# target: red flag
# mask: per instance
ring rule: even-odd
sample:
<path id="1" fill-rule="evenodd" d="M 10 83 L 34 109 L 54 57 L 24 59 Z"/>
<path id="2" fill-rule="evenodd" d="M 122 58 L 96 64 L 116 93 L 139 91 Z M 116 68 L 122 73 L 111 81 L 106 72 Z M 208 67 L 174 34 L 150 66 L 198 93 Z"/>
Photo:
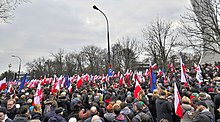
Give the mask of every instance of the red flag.
<path id="1" fill-rule="evenodd" d="M 76 88 L 79 88 L 83 83 L 83 78 L 79 76 L 78 75 L 78 79 L 76 84 Z"/>
<path id="2" fill-rule="evenodd" d="M 182 108 L 180 104 L 181 98 L 180 94 L 179 93 L 175 82 L 174 84 L 174 104 L 176 116 L 177 114 L 181 119 L 182 117 Z"/>
<path id="3" fill-rule="evenodd" d="M 6 82 L 6 78 L 4 78 L 4 79 L 0 81 L 0 90 L 6 89 L 7 85 Z"/>
<path id="4" fill-rule="evenodd" d="M 139 93 L 142 89 L 140 85 L 137 80 L 136 80 L 134 92 L 134 97 L 137 98 Z"/>
<path id="5" fill-rule="evenodd" d="M 70 94 L 71 92 L 72 94 L 72 86 L 71 84 L 68 88 Z"/>
<path id="6" fill-rule="evenodd" d="M 175 70 L 175 69 L 172 63 L 170 64 L 168 64 L 168 66 L 174 74 Z"/>
<path id="7" fill-rule="evenodd" d="M 157 76 L 162 76 L 163 74 L 162 70 L 159 69 Z"/>
<path id="8" fill-rule="evenodd" d="M 186 68 L 183 62 L 182 61 L 181 57 L 180 58 L 181 71 L 181 82 L 186 82 Z"/>
<path id="9" fill-rule="evenodd" d="M 119 82 L 119 86 L 123 86 L 122 85 L 124 82 L 124 78 L 122 74 L 121 75 Z"/>
<path id="10" fill-rule="evenodd" d="M 89 82 L 89 75 L 87 74 L 83 76 L 83 79 L 87 82 Z"/>
<path id="11" fill-rule="evenodd" d="M 43 94 L 42 89 L 40 84 L 38 84 L 37 90 L 34 97 L 34 104 L 40 104 L 41 100 L 42 102 Z"/>
<path id="12" fill-rule="evenodd" d="M 157 64 L 156 63 L 151 66 L 155 71 L 157 68 Z"/>

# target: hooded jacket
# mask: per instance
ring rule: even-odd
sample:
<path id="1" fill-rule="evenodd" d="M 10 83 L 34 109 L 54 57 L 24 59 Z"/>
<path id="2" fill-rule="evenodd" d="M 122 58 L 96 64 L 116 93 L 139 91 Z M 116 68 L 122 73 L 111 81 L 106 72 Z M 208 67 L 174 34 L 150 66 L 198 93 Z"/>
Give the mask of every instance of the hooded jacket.
<path id="1" fill-rule="evenodd" d="M 187 104 L 182 104 L 182 108 L 183 112 L 182 110 L 183 116 L 181 119 L 181 122 L 191 122 L 192 120 L 192 115 L 191 114 L 193 113 L 194 109 L 191 105 Z"/>
<path id="2" fill-rule="evenodd" d="M 162 119 L 166 119 L 170 122 L 172 122 L 172 109 L 173 111 L 172 107 L 172 103 L 170 103 L 167 99 L 163 98 L 158 98 L 156 101 L 156 105 L 157 119 L 158 122 Z"/>
<path id="3" fill-rule="evenodd" d="M 191 122 L 214 122 L 214 118 L 211 112 L 207 109 L 203 110 L 203 111 L 198 113 L 198 114 L 194 119 L 193 117 L 193 121 Z"/>

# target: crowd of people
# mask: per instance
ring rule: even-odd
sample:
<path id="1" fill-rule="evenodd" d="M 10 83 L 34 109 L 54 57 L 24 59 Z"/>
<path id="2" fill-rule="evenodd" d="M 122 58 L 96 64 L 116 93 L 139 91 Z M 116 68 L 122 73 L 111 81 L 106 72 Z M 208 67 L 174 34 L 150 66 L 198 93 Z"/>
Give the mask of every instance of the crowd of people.
<path id="1" fill-rule="evenodd" d="M 164 77 L 157 77 L 157 88 L 152 91 L 150 90 L 149 79 L 144 82 L 140 82 L 141 90 L 138 94 L 138 98 L 134 98 L 135 81 L 131 81 L 131 85 L 126 85 L 126 81 L 122 86 L 118 86 L 112 85 L 116 82 L 120 82 L 118 80 L 112 79 L 108 81 L 100 83 L 99 81 L 93 82 L 84 82 L 82 86 L 76 89 L 76 84 L 72 82 L 72 93 L 66 88 L 62 88 L 51 95 L 50 88 L 53 87 L 49 84 L 43 85 L 43 98 L 40 104 L 33 104 L 34 96 L 36 93 L 36 88 L 31 89 L 26 87 L 19 92 L 15 85 L 13 92 L 7 92 L 1 91 L 0 96 L 0 122 L 25 122 L 29 121 L 34 122 L 220 122 L 220 88 L 219 84 L 220 78 L 220 71 L 218 67 L 210 64 L 205 64 L 201 65 L 203 80 L 203 82 L 196 81 L 194 68 L 190 68 L 187 71 L 187 82 L 183 84 L 180 80 L 180 73 L 178 70 L 174 73 L 170 71 L 166 73 L 167 80 L 165 84 Z M 181 98 L 182 117 L 180 117 L 175 114 L 174 103 L 174 92 L 173 83 L 176 82 Z"/>

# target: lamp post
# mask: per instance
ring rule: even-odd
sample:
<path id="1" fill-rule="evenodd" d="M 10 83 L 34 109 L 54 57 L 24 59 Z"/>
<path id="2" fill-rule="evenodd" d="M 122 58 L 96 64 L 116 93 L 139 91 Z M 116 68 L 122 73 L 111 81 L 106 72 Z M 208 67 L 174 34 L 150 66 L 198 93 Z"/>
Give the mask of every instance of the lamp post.
<path id="1" fill-rule="evenodd" d="M 109 33 L 109 23 L 107 17 L 104 12 L 100 10 L 97 6 L 93 5 L 93 9 L 100 11 L 104 16 L 106 20 L 107 24 L 107 35 L 108 49 L 108 64 L 109 62 L 108 67 L 109 68 L 111 68 L 110 57 L 110 46 Z"/>
<path id="2" fill-rule="evenodd" d="M 19 56 L 13 55 L 11 56 L 14 57 L 15 57 L 19 59 L 19 66 L 18 75 L 18 79 L 19 79 L 21 67 L 21 58 Z"/>

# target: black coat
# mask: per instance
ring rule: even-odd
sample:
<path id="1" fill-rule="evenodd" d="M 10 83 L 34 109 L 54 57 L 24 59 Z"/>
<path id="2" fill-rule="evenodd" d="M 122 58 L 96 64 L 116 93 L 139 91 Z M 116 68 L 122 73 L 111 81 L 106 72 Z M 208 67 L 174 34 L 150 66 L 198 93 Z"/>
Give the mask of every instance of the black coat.
<path id="1" fill-rule="evenodd" d="M 53 111 L 49 111 L 51 112 L 46 113 L 42 121 L 43 122 L 48 122 L 48 120 L 52 117 L 56 115 L 55 110 Z"/>
<path id="2" fill-rule="evenodd" d="M 215 108 L 215 112 L 218 113 L 217 110 L 219 108 L 220 104 L 220 94 L 218 94 L 214 96 L 214 100 Z M 220 119 L 220 115 L 218 114 L 216 114 L 216 119 Z"/>
<path id="3" fill-rule="evenodd" d="M 9 118 L 13 120 L 15 117 L 17 110 L 15 105 L 12 109 L 8 110 L 8 115 L 7 113 L 8 117 Z"/>
<path id="4" fill-rule="evenodd" d="M 166 119 L 170 122 L 172 122 L 172 109 L 173 111 L 172 107 L 173 109 L 172 105 L 173 107 L 172 103 L 170 103 L 167 99 L 159 98 L 156 100 L 156 106 L 157 118 L 157 122 L 158 122 L 162 119 Z"/>
<path id="5" fill-rule="evenodd" d="M 31 119 L 37 119 L 42 121 L 42 115 L 41 114 L 36 112 L 32 112 L 31 115 Z"/>
<path id="6" fill-rule="evenodd" d="M 193 122 L 214 122 L 215 121 L 213 116 L 211 112 L 207 111 L 203 112 L 200 112 L 194 119 L 193 117 Z"/>

